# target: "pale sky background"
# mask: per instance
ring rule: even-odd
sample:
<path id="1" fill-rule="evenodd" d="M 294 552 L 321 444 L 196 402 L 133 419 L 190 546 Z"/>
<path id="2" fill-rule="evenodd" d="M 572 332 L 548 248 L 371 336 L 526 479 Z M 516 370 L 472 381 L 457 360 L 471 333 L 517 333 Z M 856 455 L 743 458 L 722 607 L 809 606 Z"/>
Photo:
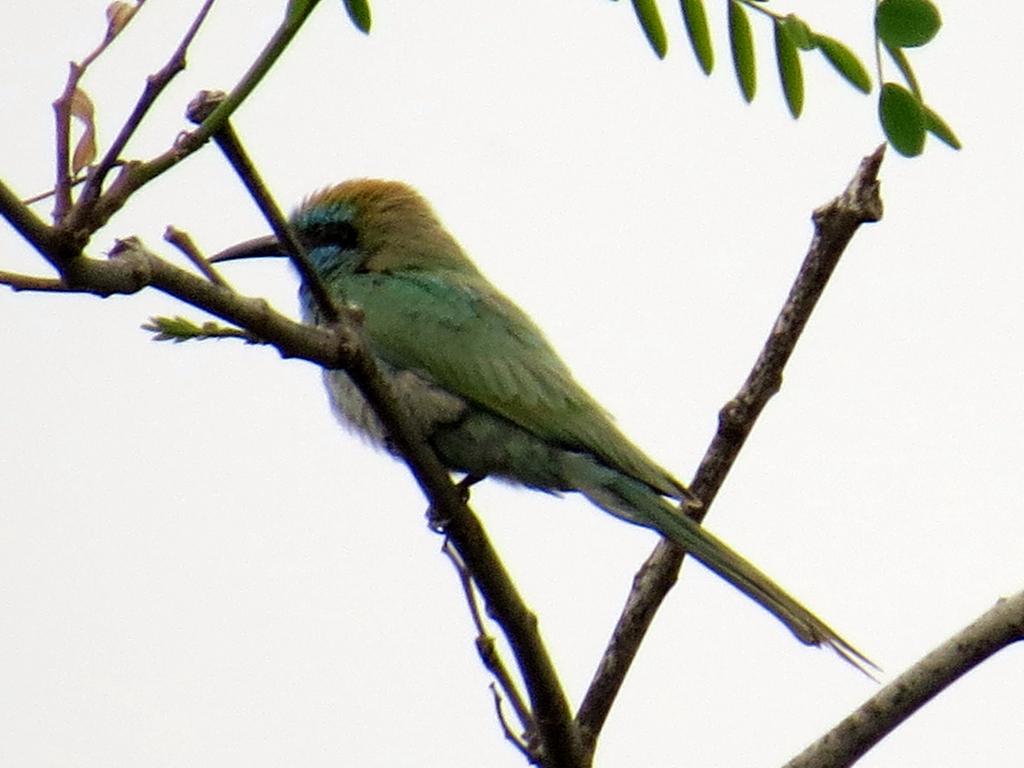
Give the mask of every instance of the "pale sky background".
<path id="1" fill-rule="evenodd" d="M 157 345 L 138 326 L 153 314 L 201 315 L 153 292 L 111 299 L 0 293 L 0 766 L 524 766 L 499 729 L 458 582 L 423 519 L 424 503 L 406 469 L 336 427 L 314 367 L 234 342 Z M 708 1 L 718 62 L 710 80 L 697 70 L 674 2 L 659 2 L 670 31 L 667 61 L 652 56 L 626 2 L 452 0 L 410 3 L 375 1 L 373 34 L 356 33 L 338 2 L 324 2 L 278 68 L 237 116 L 236 126 L 283 207 L 325 184 L 356 176 L 400 177 L 420 188 L 487 275 L 534 316 L 585 384 L 638 443 L 685 480 L 691 476 L 715 428 L 717 410 L 740 386 L 782 302 L 811 235 L 810 211 L 842 190 L 860 159 L 881 141 L 873 101 L 843 84 L 816 54 L 805 55 L 806 115 L 794 123 L 780 97 L 766 22 L 755 17 L 761 89 L 753 107 L 740 101 L 725 44 L 724 3 Z M 882 170 L 886 218 L 856 235 L 787 372 L 707 520 L 710 526 L 894 674 L 1024 583 L 1021 457 L 1024 452 L 1024 272 L 1019 245 L 1024 164 L 1019 2 L 988 7 L 960 0 L 942 4 L 945 27 L 932 45 L 911 55 L 929 100 L 966 144 L 959 154 L 931 140 L 925 158 L 909 161 L 889 153 Z M 692 562 L 656 622 L 600 740 L 596 766 L 774 766 L 786 761 L 877 689 L 833 655 L 801 647 L 775 620 Z M 657 539 L 570 497 L 560 500 L 487 482 L 473 489 L 473 502 L 539 622 L 574 706 L 585 690 L 635 571 Z M 81 59 L 102 36 L 104 2 L 9 3 L 0 23 L 0 86 L 4 107 L 0 176 L 24 197 L 52 185 L 52 102 L 63 85 L 68 59 Z M 1024 648 L 1009 649 L 942 695 L 861 761 L 864 767 L 1019 765 L 1024 748 Z M 267 229 L 213 146 L 146 188 L 90 245 L 99 257 L 117 236 L 137 235 L 169 257 L 163 227 L 182 226 L 209 252 Z M 189 67 L 162 99 L 129 154 L 150 158 L 184 129 L 183 107 L 199 88 L 230 88 L 277 24 L 284 2 L 221 0 L 190 53 Z M 83 83 L 97 105 L 101 143 L 110 141 L 148 74 L 163 64 L 200 2 L 151 2 Z M 870 3 L 793 2 L 777 4 L 853 46 L 871 67 Z M 235 286 L 294 314 L 296 278 L 280 262 L 231 266 Z M 5 226 L 0 226 L 0 269 L 46 273 L 40 259 Z"/>

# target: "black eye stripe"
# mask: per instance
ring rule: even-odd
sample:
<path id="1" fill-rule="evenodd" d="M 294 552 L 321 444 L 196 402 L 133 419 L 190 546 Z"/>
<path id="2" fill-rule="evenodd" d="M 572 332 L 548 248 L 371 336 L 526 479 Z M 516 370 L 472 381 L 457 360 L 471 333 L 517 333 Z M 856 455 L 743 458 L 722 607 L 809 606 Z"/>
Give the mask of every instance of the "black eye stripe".
<path id="1" fill-rule="evenodd" d="M 312 248 L 328 245 L 338 246 L 343 249 L 351 249 L 356 247 L 358 243 L 357 231 L 349 221 L 337 220 L 339 221 L 325 221 L 312 223 L 302 228 L 301 235 L 306 246 Z"/>

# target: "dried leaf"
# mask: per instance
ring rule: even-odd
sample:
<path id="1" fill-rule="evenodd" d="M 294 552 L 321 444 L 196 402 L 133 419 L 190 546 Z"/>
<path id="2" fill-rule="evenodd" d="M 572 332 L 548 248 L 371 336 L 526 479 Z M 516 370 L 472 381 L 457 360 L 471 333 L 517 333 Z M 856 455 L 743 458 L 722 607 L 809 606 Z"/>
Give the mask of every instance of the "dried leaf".
<path id="1" fill-rule="evenodd" d="M 138 5 L 118 0 L 109 4 L 106 10 L 107 24 L 106 39 L 108 42 L 116 37 L 125 27 L 132 18 L 138 9 Z"/>
<path id="2" fill-rule="evenodd" d="M 70 103 L 70 114 L 83 124 L 83 132 L 74 150 L 72 161 L 72 173 L 76 174 L 82 169 L 94 161 L 97 155 L 94 109 L 91 100 L 81 88 L 76 87 L 72 95 Z"/>

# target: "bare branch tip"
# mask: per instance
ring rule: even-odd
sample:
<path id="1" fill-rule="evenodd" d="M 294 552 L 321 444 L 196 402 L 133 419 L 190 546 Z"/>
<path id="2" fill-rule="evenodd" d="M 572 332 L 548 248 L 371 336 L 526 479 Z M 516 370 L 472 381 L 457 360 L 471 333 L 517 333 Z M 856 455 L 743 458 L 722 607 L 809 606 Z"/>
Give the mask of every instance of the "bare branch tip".
<path id="1" fill-rule="evenodd" d="M 230 285 L 196 246 L 187 232 L 177 228 L 172 225 L 168 225 L 163 236 L 165 241 L 173 245 L 186 256 L 191 263 L 212 283 L 228 290 L 232 290 Z"/>
<path id="2" fill-rule="evenodd" d="M 844 201 L 859 212 L 861 221 L 866 223 L 879 221 L 883 214 L 883 206 L 880 195 L 880 185 L 878 174 L 885 154 L 886 144 L 883 143 L 872 153 L 863 159 L 854 178 L 843 195 Z"/>
<path id="3" fill-rule="evenodd" d="M 28 291 L 41 292 L 68 292 L 68 288 L 60 279 L 40 277 L 0 271 L 0 285 L 4 285 L 16 292 Z"/>

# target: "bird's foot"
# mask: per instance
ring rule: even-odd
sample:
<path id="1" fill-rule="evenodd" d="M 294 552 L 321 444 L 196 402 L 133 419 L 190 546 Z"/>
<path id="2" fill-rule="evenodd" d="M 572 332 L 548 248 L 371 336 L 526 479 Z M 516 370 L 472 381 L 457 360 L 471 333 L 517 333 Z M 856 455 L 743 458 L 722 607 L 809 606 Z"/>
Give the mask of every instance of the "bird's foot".
<path id="1" fill-rule="evenodd" d="M 470 493 L 470 487 L 481 481 L 485 478 L 485 475 L 479 475 L 470 473 L 464 476 L 463 478 L 456 486 L 460 493 L 464 504 L 469 503 Z"/>
<path id="2" fill-rule="evenodd" d="M 428 523 L 429 528 L 436 533 L 445 534 L 451 519 L 442 514 L 434 507 L 430 506 L 425 513 Z M 484 479 L 484 475 L 467 474 L 460 482 L 456 484 L 456 488 L 460 495 L 463 504 L 468 504 L 470 496 L 470 487 Z"/>

